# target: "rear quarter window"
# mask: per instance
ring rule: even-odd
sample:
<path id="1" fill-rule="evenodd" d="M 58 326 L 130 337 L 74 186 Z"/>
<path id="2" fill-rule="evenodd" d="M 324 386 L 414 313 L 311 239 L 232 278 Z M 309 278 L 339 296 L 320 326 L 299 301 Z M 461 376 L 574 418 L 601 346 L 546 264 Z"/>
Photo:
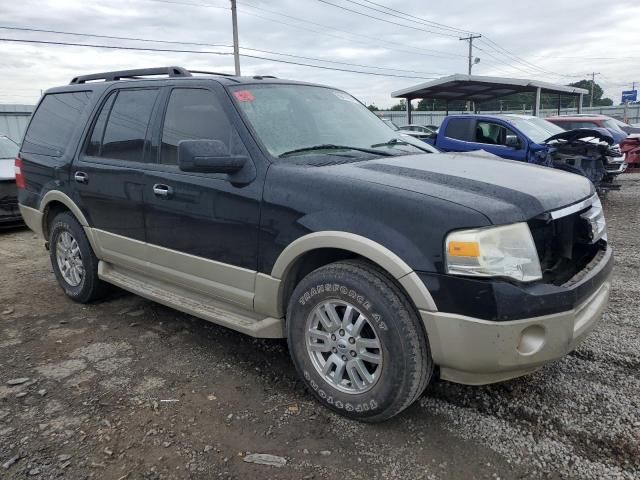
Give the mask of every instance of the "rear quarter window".
<path id="1" fill-rule="evenodd" d="M 70 92 L 47 94 L 40 103 L 31 121 L 25 136 L 22 149 L 25 152 L 57 157 L 62 156 L 67 149 L 70 139 L 90 101 L 93 91 L 80 91 L 78 92 Z"/>
<path id="2" fill-rule="evenodd" d="M 473 124 L 473 119 L 451 118 L 448 122 L 446 127 L 445 136 L 452 139 L 461 140 L 471 142 L 473 142 L 475 136 L 472 130 Z"/>

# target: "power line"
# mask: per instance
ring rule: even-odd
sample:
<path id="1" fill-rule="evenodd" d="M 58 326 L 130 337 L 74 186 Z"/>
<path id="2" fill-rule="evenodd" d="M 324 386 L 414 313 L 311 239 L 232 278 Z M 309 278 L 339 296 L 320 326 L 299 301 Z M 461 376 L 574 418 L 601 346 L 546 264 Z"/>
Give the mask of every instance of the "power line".
<path id="1" fill-rule="evenodd" d="M 224 56 L 233 54 L 229 52 L 222 52 L 212 51 L 177 49 L 166 49 L 135 47 L 90 44 L 53 41 L 6 38 L 0 38 L 0 41 L 7 42 L 34 44 L 41 44 L 65 46 L 71 46 L 120 50 L 158 52 L 186 53 L 197 54 L 206 54 Z M 432 79 L 435 77 L 413 76 L 381 73 L 324 66 L 271 58 L 254 55 L 244 54 L 239 54 L 244 57 L 263 60 L 267 61 L 328 70 L 387 77 L 422 79 Z"/>
<path id="2" fill-rule="evenodd" d="M 399 52 L 438 58 L 451 57 L 464 57 L 464 55 L 433 49 L 412 46 L 367 35 L 350 32 L 336 28 L 332 26 L 308 20 L 298 17 L 259 7 L 241 0 L 237 5 L 290 19 L 353 36 L 365 38 L 370 41 L 374 41 L 381 44 L 405 47 L 402 49 L 385 46 L 385 48 Z M 325 30 L 321 31 L 309 29 L 308 27 L 303 27 L 243 10 L 239 10 L 241 13 L 263 19 L 271 22 L 306 31 L 311 31 L 319 34 L 370 46 L 370 44 L 350 38 L 329 33 Z M 228 9 L 225 7 L 221 7 L 206 3 L 200 3 L 164 0 L 146 0 L 148 1 L 174 4 L 178 5 L 193 6 L 208 8 L 217 8 Z M 406 50 L 407 47 L 419 51 L 414 51 Z"/>
<path id="3" fill-rule="evenodd" d="M 456 38 L 458 37 L 458 35 L 428 30 L 396 22 L 378 17 L 362 12 L 355 10 L 336 4 L 330 2 L 326 0 L 318 0 L 319 2 L 347 11 L 383 22 L 411 29 L 444 36 Z"/>
<path id="4" fill-rule="evenodd" d="M 443 56 L 450 57 L 464 57 L 464 55 L 457 54 L 440 50 L 423 48 L 424 47 L 414 47 L 399 43 L 381 39 L 376 37 L 344 31 L 328 25 L 308 20 L 302 18 L 255 6 L 243 0 L 241 0 L 241 5 L 260 11 L 280 16 L 302 22 L 354 36 L 356 36 L 382 43 L 410 48 L 424 52 L 431 52 L 440 55 L 435 55 L 427 53 L 414 52 L 406 50 L 394 48 L 387 48 L 405 53 L 424 55 L 424 56 L 439 57 Z M 309 30 L 306 28 L 276 20 L 245 11 L 243 13 L 251 15 L 288 26 L 304 30 Z M 355 40 L 343 37 L 330 34 L 325 31 L 314 31 L 317 33 L 351 41 Z M 208 6 L 203 3 L 202 6 Z"/>
<path id="5" fill-rule="evenodd" d="M 154 43 L 215 47 L 232 48 L 232 45 L 170 40 L 151 39 L 136 37 L 129 37 L 62 31 L 36 28 L 4 26 L 0 24 L 0 29 L 31 32 L 48 33 L 63 35 L 99 38 L 117 40 L 136 41 Z M 241 47 L 242 49 L 256 52 L 314 61 L 356 67 L 367 68 L 381 70 L 386 70 L 429 75 L 443 75 L 442 73 L 434 72 L 428 72 L 377 66 L 330 60 L 286 53 L 269 50 L 258 49 L 247 47 Z"/>
<path id="6" fill-rule="evenodd" d="M 350 3 L 387 15 L 407 21 L 409 21 L 420 25 L 424 25 L 435 28 L 438 28 L 455 32 L 459 35 L 466 32 L 446 26 L 442 24 L 436 24 L 412 15 L 406 14 L 397 10 L 392 9 L 388 7 L 380 6 L 388 10 L 387 11 L 372 7 L 353 0 L 344 0 Z M 379 5 L 372 2 L 367 2 L 375 5 Z M 433 32 L 431 33 L 443 34 L 439 32 Z M 398 15 L 395 13 L 400 13 L 403 15 Z M 447 34 L 445 35 L 449 36 L 451 35 Z"/>
<path id="7" fill-rule="evenodd" d="M 451 30 L 460 34 L 477 34 L 477 32 L 474 32 L 440 23 L 429 20 L 391 8 L 381 4 L 374 2 L 370 0 L 363 0 L 368 3 L 405 16 L 410 17 L 414 19 L 420 20 L 426 24 L 428 24 L 442 28 Z"/>

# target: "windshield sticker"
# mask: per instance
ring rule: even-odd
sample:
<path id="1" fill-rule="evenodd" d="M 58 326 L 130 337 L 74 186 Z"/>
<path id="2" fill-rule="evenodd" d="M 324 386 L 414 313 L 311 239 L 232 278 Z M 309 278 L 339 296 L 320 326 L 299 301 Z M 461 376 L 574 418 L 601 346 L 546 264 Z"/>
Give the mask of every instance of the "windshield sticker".
<path id="1" fill-rule="evenodd" d="M 353 97 L 346 93 L 341 91 L 333 91 L 334 95 L 340 99 L 354 103 L 359 103 Z"/>
<path id="2" fill-rule="evenodd" d="M 239 91 L 235 91 L 233 94 L 238 102 L 250 102 L 254 100 L 255 98 L 253 94 L 248 90 L 241 90 Z"/>

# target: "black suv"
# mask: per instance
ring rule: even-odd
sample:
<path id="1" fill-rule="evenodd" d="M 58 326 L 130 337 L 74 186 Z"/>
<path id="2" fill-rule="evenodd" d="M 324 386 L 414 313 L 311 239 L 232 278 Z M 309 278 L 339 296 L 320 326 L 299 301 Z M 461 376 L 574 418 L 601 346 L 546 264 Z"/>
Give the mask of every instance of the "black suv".
<path id="1" fill-rule="evenodd" d="M 87 303 L 104 295 L 110 283 L 158 302 L 256 337 L 286 337 L 295 366 L 309 389 L 323 405 L 353 418 L 377 422 L 399 413 L 421 395 L 435 372 L 448 381 L 480 385 L 520 376 L 572 350 L 599 320 L 608 300 L 612 261 L 601 204 L 591 184 L 580 176 L 479 154 L 443 154 L 420 142 L 398 135 L 349 94 L 332 88 L 265 77 L 237 77 L 167 68 L 102 73 L 74 78 L 69 85 L 46 91 L 27 130 L 16 164 L 20 208 L 27 225 L 45 238 L 57 280 L 69 298 Z"/>

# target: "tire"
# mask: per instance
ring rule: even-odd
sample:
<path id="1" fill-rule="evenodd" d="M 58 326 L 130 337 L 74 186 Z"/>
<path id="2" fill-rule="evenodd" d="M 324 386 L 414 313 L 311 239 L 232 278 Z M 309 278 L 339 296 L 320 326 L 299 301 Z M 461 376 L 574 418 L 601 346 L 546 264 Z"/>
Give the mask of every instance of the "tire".
<path id="1" fill-rule="evenodd" d="M 98 260 L 94 253 L 82 227 L 73 215 L 69 212 L 62 212 L 55 216 L 49 228 L 49 243 L 50 257 L 54 273 L 59 284 L 67 296 L 78 303 L 87 303 L 102 298 L 108 293 L 109 285 L 98 278 Z M 70 265 L 82 267 L 74 269 L 77 275 L 73 275 L 73 269 L 68 269 Z M 59 261 L 58 254 L 62 255 Z"/>
<path id="2" fill-rule="evenodd" d="M 287 333 L 289 350 L 298 373 L 314 396 L 325 406 L 349 418 L 369 422 L 383 421 L 401 412 L 415 401 L 426 388 L 434 369 L 426 334 L 415 309 L 401 290 L 386 273 L 363 261 L 354 260 L 334 263 L 320 268 L 310 273 L 296 286 L 289 302 L 287 314 Z M 349 305 L 351 314 L 346 313 Z"/>

